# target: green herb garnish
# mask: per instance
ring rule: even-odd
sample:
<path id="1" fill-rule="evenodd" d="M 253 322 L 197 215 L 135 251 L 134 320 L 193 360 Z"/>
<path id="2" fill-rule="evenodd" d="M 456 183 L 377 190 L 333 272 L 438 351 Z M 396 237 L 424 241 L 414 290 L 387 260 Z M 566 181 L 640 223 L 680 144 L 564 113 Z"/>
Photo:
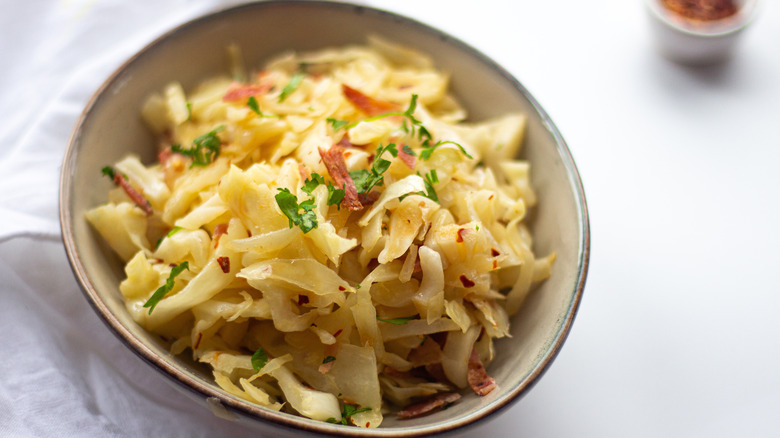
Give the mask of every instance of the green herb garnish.
<path id="1" fill-rule="evenodd" d="M 364 412 L 371 411 L 371 408 L 367 407 L 358 409 L 356 405 L 345 404 L 342 413 L 342 418 L 340 422 L 332 417 L 328 418 L 326 421 L 330 423 L 341 424 L 345 425 L 349 424 L 348 421 L 349 418 L 356 414 Z"/>
<path id="2" fill-rule="evenodd" d="M 391 143 L 384 147 L 380 144 L 377 148 L 374 160 L 371 165 L 371 169 L 360 169 L 349 172 L 356 186 L 358 193 L 369 193 L 374 186 L 383 186 L 383 174 L 389 167 L 391 162 L 381 158 L 383 153 L 388 152 L 394 157 L 397 157 L 398 152 L 395 144 Z"/>
<path id="3" fill-rule="evenodd" d="M 408 323 L 408 322 L 417 318 L 416 316 L 412 316 L 410 317 L 406 317 L 389 319 L 385 319 L 377 317 L 376 318 L 377 320 L 388 323 L 396 325 L 404 325 Z"/>
<path id="4" fill-rule="evenodd" d="M 436 149 L 440 146 L 447 144 L 452 144 L 458 147 L 464 155 L 470 159 L 474 158 L 467 152 L 463 146 L 455 142 L 451 141 L 437 141 L 434 145 L 430 146 L 427 140 L 423 145 L 424 147 L 419 156 L 421 160 L 428 160 Z"/>
<path id="5" fill-rule="evenodd" d="M 278 188 L 279 192 L 274 196 L 280 209 L 288 218 L 290 229 L 294 225 L 298 225 L 304 234 L 319 226 L 316 219 L 316 213 L 312 210 L 315 206 L 313 199 L 307 200 L 298 204 L 297 197 L 286 188 Z"/>
<path id="6" fill-rule="evenodd" d="M 427 197 L 437 203 L 440 203 L 436 192 L 432 184 L 439 182 L 436 169 L 432 169 L 424 176 L 423 181 L 424 179 L 425 192 L 418 192 L 423 196 Z"/>
<path id="7" fill-rule="evenodd" d="M 405 145 L 402 146 L 402 150 L 407 154 L 413 156 L 417 156 L 417 154 L 412 150 L 411 146 L 405 144 Z"/>
<path id="8" fill-rule="evenodd" d="M 187 121 L 191 121 L 192 119 L 192 103 L 190 102 L 186 102 L 186 107 L 188 115 Z"/>
<path id="9" fill-rule="evenodd" d="M 325 357 L 322 363 L 323 364 L 327 364 L 327 363 L 335 361 L 337 359 L 333 356 L 328 356 L 326 357 Z"/>
<path id="10" fill-rule="evenodd" d="M 259 116 L 263 116 L 262 112 L 260 111 L 258 102 L 254 96 L 250 96 L 248 99 L 247 104 L 248 107 Z"/>
<path id="11" fill-rule="evenodd" d="M 251 363 L 254 370 L 258 371 L 264 367 L 268 361 L 268 357 L 266 353 L 261 346 L 252 356 L 251 359 Z"/>
<path id="12" fill-rule="evenodd" d="M 284 88 L 280 94 L 278 102 L 280 103 L 284 101 L 287 97 L 297 89 L 300 85 L 305 76 L 305 73 L 297 73 L 293 75 L 288 83 Z"/>
<path id="13" fill-rule="evenodd" d="M 222 141 L 216 134 L 225 129 L 225 125 L 220 125 L 211 131 L 198 137 L 193 140 L 193 146 L 188 149 L 184 149 L 178 144 L 172 145 L 171 151 L 192 158 L 192 163 L 190 167 L 199 166 L 206 166 L 215 160 L 220 155 Z"/>
<path id="14" fill-rule="evenodd" d="M 306 193 L 311 196 L 313 191 L 317 186 L 321 184 L 325 184 L 324 178 L 320 175 L 314 171 L 309 179 L 305 181 L 302 187 L 302 191 Z"/>
<path id="15" fill-rule="evenodd" d="M 349 122 L 348 121 L 333 119 L 335 118 L 327 118 L 325 122 L 330 123 L 335 132 L 342 128 L 349 124 Z"/>
<path id="16" fill-rule="evenodd" d="M 337 205 L 337 209 L 341 210 L 340 209 L 340 204 L 345 196 L 345 185 L 343 186 L 344 188 L 339 189 L 334 186 L 329 182 L 327 187 L 328 193 L 327 205 Z"/>
<path id="17" fill-rule="evenodd" d="M 177 226 L 173 228 L 166 234 L 158 239 L 155 246 L 155 250 L 159 247 L 164 238 L 168 238 L 172 236 L 179 231 L 182 230 L 182 227 Z"/>
<path id="18" fill-rule="evenodd" d="M 104 176 L 108 176 L 111 180 L 114 180 L 116 174 L 115 173 L 114 169 L 110 166 L 106 166 L 101 169 L 101 171 Z"/>
<path id="19" fill-rule="evenodd" d="M 175 281 L 175 277 L 179 275 L 184 269 L 189 270 L 188 263 L 189 262 L 185 261 L 171 269 L 169 276 L 164 285 L 160 286 L 144 304 L 143 307 L 145 308 L 149 307 L 149 314 L 151 314 L 154 309 L 164 296 L 173 289 Z"/>

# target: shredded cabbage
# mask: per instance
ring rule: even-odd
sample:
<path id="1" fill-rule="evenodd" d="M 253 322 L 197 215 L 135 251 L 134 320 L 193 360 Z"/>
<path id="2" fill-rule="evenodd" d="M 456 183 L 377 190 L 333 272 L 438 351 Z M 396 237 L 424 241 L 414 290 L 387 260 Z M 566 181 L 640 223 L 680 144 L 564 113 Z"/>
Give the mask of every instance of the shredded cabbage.
<path id="1" fill-rule="evenodd" d="M 212 367 L 215 383 L 230 395 L 272 409 L 296 413 L 311 419 L 378 428 L 390 404 L 400 408 L 430 396 L 468 387 L 475 356 L 487 365 L 497 353 L 492 340 L 509 335 L 509 321 L 536 284 L 551 276 L 555 253 L 536 258 L 524 218 L 537 201 L 529 179 L 530 164 L 515 158 L 522 144 L 526 116 L 514 112 L 492 120 L 462 123 L 467 113 L 447 91 L 449 76 L 434 69 L 429 56 L 372 36 L 367 45 L 280 55 L 242 83 L 224 77 L 207 80 L 189 93 L 176 81 L 148 98 L 141 111 L 152 132 L 161 135 L 160 163 L 145 165 L 130 155 L 113 166 L 148 203 L 153 214 L 143 211 L 127 187 L 111 189 L 108 203 L 86 212 L 87 219 L 125 263 L 126 278 L 119 287 L 131 316 L 144 328 L 164 336 L 176 355 L 190 349 L 195 359 Z M 238 47 L 230 48 L 235 72 L 245 72 Z M 264 364 L 257 369 L 252 355 L 262 349 Z M 153 310 L 143 306 L 158 294 Z"/>

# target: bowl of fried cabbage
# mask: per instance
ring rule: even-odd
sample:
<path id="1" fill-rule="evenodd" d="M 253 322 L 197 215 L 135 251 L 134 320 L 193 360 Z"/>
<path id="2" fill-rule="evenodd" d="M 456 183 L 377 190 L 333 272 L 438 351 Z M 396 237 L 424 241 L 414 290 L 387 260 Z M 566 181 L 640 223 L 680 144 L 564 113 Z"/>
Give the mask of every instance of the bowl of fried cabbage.
<path id="1" fill-rule="evenodd" d="M 493 61 L 458 40 L 418 22 L 383 11 L 343 3 L 271 1 L 225 9 L 180 26 L 143 49 L 109 78 L 89 103 L 76 126 L 62 167 L 61 218 L 66 251 L 87 298 L 109 327 L 134 352 L 218 416 L 291 437 L 303 431 L 351 436 L 411 436 L 460 431 L 515 401 L 538 380 L 559 351 L 571 327 L 584 288 L 589 248 L 587 209 L 579 177 L 567 147 L 551 120 L 521 84 Z"/>

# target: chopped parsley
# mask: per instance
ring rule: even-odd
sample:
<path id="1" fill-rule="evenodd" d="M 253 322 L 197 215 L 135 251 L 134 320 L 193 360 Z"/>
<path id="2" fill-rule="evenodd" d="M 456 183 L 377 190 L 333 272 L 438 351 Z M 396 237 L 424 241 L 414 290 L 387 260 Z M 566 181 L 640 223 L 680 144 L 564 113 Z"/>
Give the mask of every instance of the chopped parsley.
<path id="1" fill-rule="evenodd" d="M 440 146 L 447 144 L 452 144 L 458 147 L 464 155 L 470 159 L 474 158 L 467 152 L 463 146 L 455 142 L 451 141 L 439 141 L 430 147 L 428 139 L 423 144 L 424 147 L 419 156 L 421 160 L 428 160 L 436 149 Z"/>
<path id="2" fill-rule="evenodd" d="M 172 145 L 171 151 L 192 158 L 191 168 L 195 166 L 205 166 L 216 160 L 220 153 L 222 141 L 217 134 L 226 128 L 223 124 L 210 131 L 198 137 L 193 140 L 193 146 L 188 149 L 184 149 L 178 144 Z"/>
<path id="3" fill-rule="evenodd" d="M 327 364 L 327 363 L 335 361 L 337 359 L 333 356 L 328 356 L 326 357 L 325 357 L 322 363 L 323 364 Z"/>
<path id="4" fill-rule="evenodd" d="M 327 187 L 328 192 L 327 205 L 337 205 L 340 210 L 340 204 L 345 195 L 345 188 L 340 189 L 336 188 L 332 183 L 328 182 Z M 315 172 L 314 172 L 309 179 L 305 180 L 301 190 L 311 196 L 314 189 L 321 184 L 325 184 L 324 177 Z"/>
<path id="5" fill-rule="evenodd" d="M 397 157 L 398 151 L 394 143 L 391 143 L 384 147 L 380 144 L 377 148 L 375 156 L 370 169 L 360 169 L 349 172 L 350 177 L 352 178 L 356 186 L 358 193 L 369 193 L 374 186 L 383 186 L 383 173 L 390 167 L 391 161 L 380 158 L 385 152 L 389 152 L 393 157 Z"/>
<path id="6" fill-rule="evenodd" d="M 349 124 L 349 122 L 348 121 L 333 119 L 335 118 L 328 118 L 327 117 L 326 122 L 330 124 L 334 130 L 335 131 L 337 131 L 345 126 Z"/>
<path id="7" fill-rule="evenodd" d="M 159 247 L 164 238 L 168 238 L 172 236 L 179 231 L 182 230 L 182 227 L 177 226 L 173 228 L 166 234 L 158 239 L 155 246 L 155 250 Z"/>
<path id="8" fill-rule="evenodd" d="M 185 261 L 171 269 L 169 276 L 164 285 L 160 286 L 144 304 L 144 308 L 149 308 L 149 314 L 151 314 L 154 309 L 164 296 L 172 290 L 174 286 L 175 278 L 177 276 L 184 270 L 189 270 L 188 262 Z"/>
<path id="9" fill-rule="evenodd" d="M 251 359 L 251 363 L 254 370 L 258 371 L 264 367 L 268 361 L 268 357 L 266 353 L 261 346 L 252 356 Z"/>
<path id="10" fill-rule="evenodd" d="M 436 192 L 432 184 L 439 182 L 436 169 L 432 169 L 424 176 L 423 181 L 424 179 L 425 192 L 419 192 L 420 195 L 427 197 L 437 203 L 440 203 Z"/>
<path id="11" fill-rule="evenodd" d="M 314 200 L 311 199 L 298 203 L 297 197 L 286 188 L 278 188 L 279 192 L 275 196 L 276 201 L 283 214 L 288 217 L 290 229 L 295 225 L 300 227 L 304 234 L 318 227 L 316 214 L 313 210 L 315 206 Z"/>
<path id="12" fill-rule="evenodd" d="M 101 171 L 104 176 L 108 176 L 111 180 L 114 180 L 116 174 L 115 173 L 114 169 L 110 166 L 106 166 L 101 169 Z"/>
<path id="13" fill-rule="evenodd" d="M 281 116 L 275 115 L 265 114 L 260 110 L 258 101 L 254 96 L 250 96 L 247 102 L 247 106 L 255 113 L 260 117 L 267 118 L 278 118 Z"/>
<path id="14" fill-rule="evenodd" d="M 254 112 L 258 115 L 263 116 L 262 112 L 260 111 L 258 102 L 254 96 L 250 96 L 247 102 L 247 106 Z"/>
<path id="15" fill-rule="evenodd" d="M 417 154 L 412 150 L 411 146 L 405 144 L 405 145 L 402 146 L 402 150 L 407 154 L 413 156 L 417 156 Z"/>
<path id="16" fill-rule="evenodd" d="M 411 317 L 406 317 L 389 319 L 385 319 L 377 317 L 376 318 L 377 320 L 388 323 L 396 325 L 404 325 L 408 323 L 408 322 L 418 318 L 415 316 L 409 316 Z"/>
<path id="17" fill-rule="evenodd" d="M 305 73 L 297 73 L 293 75 L 288 83 L 283 89 L 279 97 L 278 103 L 283 102 L 287 97 L 297 89 L 300 85 L 305 76 Z"/>
<path id="18" fill-rule="evenodd" d="M 340 204 L 345 196 L 345 189 L 346 183 L 343 187 L 345 188 L 338 189 L 329 182 L 327 186 L 328 194 L 327 205 L 337 205 L 337 209 L 341 210 L 340 209 Z"/>
<path id="19" fill-rule="evenodd" d="M 192 103 L 190 102 L 186 102 L 186 107 L 188 115 L 187 121 L 191 121 L 192 119 Z"/>
<path id="20" fill-rule="evenodd" d="M 302 190 L 306 193 L 311 196 L 313 191 L 317 186 L 321 184 L 325 184 L 324 178 L 320 175 L 314 171 L 309 179 L 306 180 L 303 185 Z"/>
<path id="21" fill-rule="evenodd" d="M 342 418 L 340 422 L 332 417 L 328 418 L 326 421 L 330 423 L 340 423 L 344 425 L 349 424 L 348 419 L 353 416 L 359 413 L 370 411 L 373 410 L 369 407 L 367 407 L 358 409 L 356 405 L 345 404 L 342 413 Z"/>

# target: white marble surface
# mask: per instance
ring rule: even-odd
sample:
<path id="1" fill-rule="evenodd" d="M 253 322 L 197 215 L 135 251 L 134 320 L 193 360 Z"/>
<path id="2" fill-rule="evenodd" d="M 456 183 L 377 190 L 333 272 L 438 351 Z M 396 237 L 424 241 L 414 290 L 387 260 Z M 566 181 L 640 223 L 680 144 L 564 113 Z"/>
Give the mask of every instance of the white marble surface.
<path id="1" fill-rule="evenodd" d="M 583 302 L 568 341 L 553 366 L 530 393 L 501 416 L 471 431 L 474 436 L 507 437 L 684 437 L 780 436 L 780 381 L 780 288 L 776 279 L 780 264 L 780 187 L 778 125 L 780 118 L 780 3 L 768 0 L 730 63 L 710 68 L 687 68 L 668 62 L 654 52 L 642 0 L 489 2 L 374 0 L 367 3 L 410 16 L 447 31 L 496 59 L 526 85 L 553 118 L 569 144 L 583 179 L 592 221 L 591 268 Z M 165 384 L 106 331 L 78 291 L 58 240 L 57 189 L 59 164 L 72 125 L 92 92 L 121 61 L 171 26 L 215 8 L 236 3 L 214 0 L 94 0 L 32 1 L 0 0 L 0 52 L 5 62 L 0 71 L 0 271 L 0 330 L 4 335 L 0 369 L 0 436 L 252 436 L 248 431 L 207 415 Z"/>

